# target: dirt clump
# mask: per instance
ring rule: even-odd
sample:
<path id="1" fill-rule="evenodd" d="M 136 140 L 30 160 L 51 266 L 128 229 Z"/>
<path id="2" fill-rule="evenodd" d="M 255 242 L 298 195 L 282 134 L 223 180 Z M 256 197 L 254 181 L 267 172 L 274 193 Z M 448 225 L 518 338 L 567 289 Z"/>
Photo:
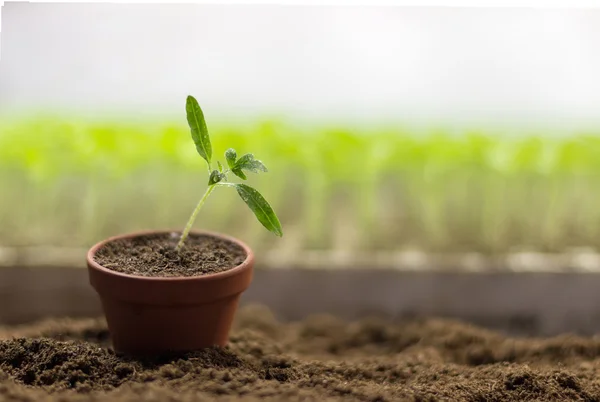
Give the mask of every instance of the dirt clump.
<path id="1" fill-rule="evenodd" d="M 295 323 L 281 324 L 264 307 L 252 306 L 240 310 L 229 346 L 184 354 L 160 356 L 141 360 L 115 354 L 110 348 L 108 333 L 102 320 L 59 320 L 0 330 L 0 400 L 12 401 L 194 401 L 198 400 L 239 401 L 290 400 L 343 401 L 600 401 L 600 338 L 569 335 L 551 338 L 512 338 L 464 323 L 437 319 L 410 320 L 394 322 L 375 318 L 348 323 L 328 315 L 317 315 Z"/>

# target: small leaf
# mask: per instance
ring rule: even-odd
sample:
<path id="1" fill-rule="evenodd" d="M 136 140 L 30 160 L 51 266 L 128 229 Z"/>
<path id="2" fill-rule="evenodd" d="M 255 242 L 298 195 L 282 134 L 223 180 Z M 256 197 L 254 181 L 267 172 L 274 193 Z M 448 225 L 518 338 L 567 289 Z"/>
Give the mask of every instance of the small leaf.
<path id="1" fill-rule="evenodd" d="M 196 146 L 197 151 L 201 157 L 202 157 L 210 164 L 212 156 L 212 149 L 210 140 L 203 113 L 196 99 L 191 95 L 187 97 L 186 104 L 186 111 L 188 123 L 191 130 L 192 138 Z"/>
<path id="2" fill-rule="evenodd" d="M 235 186 L 238 193 L 242 199 L 254 213 L 256 217 L 263 226 L 277 236 L 281 237 L 283 234 L 280 222 L 272 208 L 260 193 L 256 189 L 244 184 L 236 184 Z"/>
<path id="3" fill-rule="evenodd" d="M 209 178 L 208 184 L 209 186 L 217 183 L 221 181 L 226 179 L 226 176 L 222 173 L 217 170 L 213 170 L 210 175 Z"/>
<path id="4" fill-rule="evenodd" d="M 235 168 L 243 170 L 251 171 L 257 173 L 260 171 L 266 172 L 268 171 L 266 167 L 260 160 L 256 160 L 253 154 L 245 154 L 237 160 L 235 164 Z"/>
<path id="5" fill-rule="evenodd" d="M 225 153 L 225 155 L 229 168 L 232 169 L 234 168 L 237 157 L 237 153 L 236 152 L 233 148 L 229 148 Z"/>
<path id="6" fill-rule="evenodd" d="M 246 175 L 244 173 L 241 169 L 234 167 L 231 171 L 237 176 L 242 179 L 245 180 L 247 179 Z"/>
<path id="7" fill-rule="evenodd" d="M 223 167 L 220 161 L 217 161 L 217 164 L 219 172 L 223 172 Z"/>

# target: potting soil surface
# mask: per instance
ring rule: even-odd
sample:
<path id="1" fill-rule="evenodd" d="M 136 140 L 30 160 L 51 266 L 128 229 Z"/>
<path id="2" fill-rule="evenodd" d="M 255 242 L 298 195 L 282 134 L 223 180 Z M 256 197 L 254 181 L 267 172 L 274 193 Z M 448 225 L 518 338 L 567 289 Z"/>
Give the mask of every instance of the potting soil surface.
<path id="1" fill-rule="evenodd" d="M 0 328 L 0 401 L 200 401 L 204 400 L 233 401 L 291 401 L 298 400 L 331 401 L 436 401 L 593 401 L 600 400 L 600 339 L 567 335 L 544 339 L 507 337 L 498 333 L 451 320 L 415 319 L 393 322 L 378 317 L 349 323 L 328 315 L 313 316 L 301 322 L 283 324 L 274 319 L 269 310 L 259 306 L 242 308 L 238 314 L 230 345 L 225 348 L 213 348 L 183 355 L 164 356 L 143 360 L 117 356 L 110 348 L 109 335 L 102 319 L 54 320 L 18 327 Z"/>
<path id="2" fill-rule="evenodd" d="M 119 272 L 138 276 L 155 277 L 187 277 L 218 273 L 231 269 L 241 264 L 247 256 L 243 248 L 234 242 L 204 234 L 190 233 L 183 247 L 179 252 L 175 251 L 180 235 L 176 233 L 159 233 L 131 238 L 115 240 L 106 244 L 97 251 L 94 260 L 104 267 Z"/>

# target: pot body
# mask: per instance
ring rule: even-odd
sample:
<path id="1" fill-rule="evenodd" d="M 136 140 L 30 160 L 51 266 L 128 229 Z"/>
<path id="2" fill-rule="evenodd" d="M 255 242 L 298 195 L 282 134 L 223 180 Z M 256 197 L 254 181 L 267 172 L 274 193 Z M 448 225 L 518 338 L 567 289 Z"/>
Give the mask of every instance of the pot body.
<path id="1" fill-rule="evenodd" d="M 254 257 L 252 252 L 248 246 L 236 239 L 216 233 L 195 231 L 191 233 L 213 236 L 236 243 L 245 250 L 247 256 L 242 264 L 224 272 L 193 277 L 145 277 L 123 274 L 103 267 L 94 260 L 95 253 L 106 244 L 115 240 L 139 237 L 156 234 L 169 234 L 173 231 L 150 231 L 133 233 L 109 238 L 93 246 L 87 254 L 87 263 L 90 283 L 99 295 L 102 304 L 115 351 L 128 354 L 155 354 L 196 350 L 212 346 L 224 346 L 228 341 L 229 333 L 241 294 L 247 289 L 252 280 Z"/>

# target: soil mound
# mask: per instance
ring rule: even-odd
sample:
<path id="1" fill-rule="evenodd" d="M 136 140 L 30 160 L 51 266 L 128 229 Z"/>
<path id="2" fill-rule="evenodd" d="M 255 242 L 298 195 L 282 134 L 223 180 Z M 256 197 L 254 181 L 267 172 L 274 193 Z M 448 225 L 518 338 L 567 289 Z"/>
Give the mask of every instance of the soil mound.
<path id="1" fill-rule="evenodd" d="M 108 333 L 103 320 L 52 320 L 25 326 L 0 328 L 0 401 L 157 401 L 238 400 L 393 401 L 600 401 L 600 338 L 587 338 L 569 335 L 546 339 L 532 338 L 510 338 L 497 333 L 455 321 L 432 319 L 393 322 L 374 318 L 348 323 L 327 315 L 313 316 L 301 322 L 285 324 L 277 322 L 268 310 L 258 305 L 241 309 L 228 347 L 142 360 L 116 355 L 109 347 Z"/>

